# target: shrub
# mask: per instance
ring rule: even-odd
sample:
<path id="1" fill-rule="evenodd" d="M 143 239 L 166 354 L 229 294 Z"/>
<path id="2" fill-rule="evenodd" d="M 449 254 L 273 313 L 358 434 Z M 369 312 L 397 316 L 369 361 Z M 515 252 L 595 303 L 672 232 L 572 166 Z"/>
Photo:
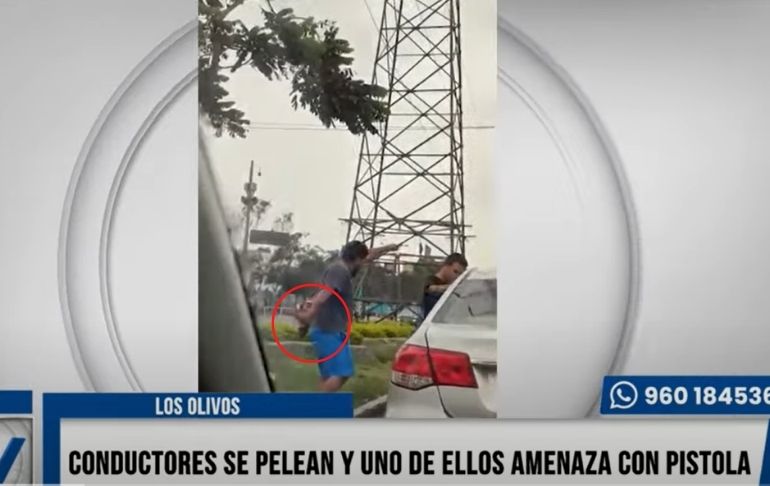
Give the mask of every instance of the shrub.
<path id="1" fill-rule="evenodd" d="M 291 324 L 286 323 L 276 322 L 276 331 L 278 338 L 282 341 L 295 341 L 302 340 L 299 335 L 299 331 L 297 327 Z M 265 332 L 269 334 L 272 332 L 269 326 L 265 328 Z"/>
<path id="2" fill-rule="evenodd" d="M 411 325 L 392 321 L 385 321 L 381 322 L 354 322 L 351 333 L 350 344 L 361 344 L 364 339 L 399 338 L 408 338 L 413 332 L 413 328 Z M 297 326 L 284 322 L 276 322 L 276 332 L 280 341 L 307 341 L 307 336 L 300 338 Z M 260 325 L 262 336 L 270 337 L 272 331 L 270 325 Z"/>
<path id="3" fill-rule="evenodd" d="M 412 325 L 400 323 L 393 321 L 384 321 L 377 323 L 354 323 L 354 329 L 359 329 L 365 338 L 404 338 L 409 337 L 413 331 Z"/>
<path id="4" fill-rule="evenodd" d="M 351 330 L 350 343 L 351 344 L 355 345 L 359 344 L 362 344 L 364 336 L 363 335 L 359 329 L 355 327 Z"/>
<path id="5" fill-rule="evenodd" d="M 384 326 L 380 325 L 374 325 L 364 331 L 369 338 L 383 338 L 387 337 L 385 331 Z"/>

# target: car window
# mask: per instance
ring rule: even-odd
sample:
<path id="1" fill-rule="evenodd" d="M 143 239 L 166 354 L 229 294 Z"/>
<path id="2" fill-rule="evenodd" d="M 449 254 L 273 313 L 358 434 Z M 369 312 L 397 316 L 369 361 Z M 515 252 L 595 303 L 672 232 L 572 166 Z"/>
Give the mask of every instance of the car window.
<path id="1" fill-rule="evenodd" d="M 471 274 L 455 288 L 435 314 L 433 322 L 438 323 L 467 324 L 479 324 L 497 326 L 497 278 L 475 278 Z"/>

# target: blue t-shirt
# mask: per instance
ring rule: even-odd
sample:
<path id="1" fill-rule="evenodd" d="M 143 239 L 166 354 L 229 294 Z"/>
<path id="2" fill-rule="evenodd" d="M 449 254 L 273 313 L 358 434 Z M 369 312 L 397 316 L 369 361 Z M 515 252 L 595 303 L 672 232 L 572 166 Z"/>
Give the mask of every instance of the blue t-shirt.
<path id="1" fill-rule="evenodd" d="M 341 260 L 337 260 L 329 265 L 324 272 L 321 283 L 334 290 L 340 295 L 347 305 L 351 313 L 353 308 L 353 285 L 351 272 L 348 268 Z M 331 294 L 322 305 L 316 317 L 314 324 L 320 330 L 333 332 L 338 331 L 346 332 L 348 323 L 348 319 L 346 311 L 339 299 L 335 296 Z"/>

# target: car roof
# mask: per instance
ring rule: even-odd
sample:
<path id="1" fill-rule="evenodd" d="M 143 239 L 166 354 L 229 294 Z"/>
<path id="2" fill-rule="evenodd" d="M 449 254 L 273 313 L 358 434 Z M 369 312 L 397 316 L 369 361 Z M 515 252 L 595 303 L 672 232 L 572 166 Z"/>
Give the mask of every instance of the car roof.
<path id="1" fill-rule="evenodd" d="M 474 268 L 469 269 L 468 274 L 468 278 L 477 279 L 496 279 L 496 269 L 486 268 Z"/>

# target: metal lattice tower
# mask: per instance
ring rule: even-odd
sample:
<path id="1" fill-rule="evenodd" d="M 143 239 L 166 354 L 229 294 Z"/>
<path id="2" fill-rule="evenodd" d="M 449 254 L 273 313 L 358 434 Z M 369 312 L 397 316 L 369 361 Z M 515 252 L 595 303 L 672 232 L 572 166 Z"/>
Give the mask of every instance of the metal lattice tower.
<path id="1" fill-rule="evenodd" d="M 462 95 L 462 86 L 459 0 L 384 0 L 373 77 L 374 83 L 388 88 L 387 100 L 391 115 L 378 128 L 378 135 L 367 134 L 362 137 L 359 160 L 348 224 L 347 240 L 362 240 L 372 247 L 393 242 L 401 244 L 400 263 L 434 260 L 454 252 L 465 252 L 466 230 L 464 213 Z"/>

